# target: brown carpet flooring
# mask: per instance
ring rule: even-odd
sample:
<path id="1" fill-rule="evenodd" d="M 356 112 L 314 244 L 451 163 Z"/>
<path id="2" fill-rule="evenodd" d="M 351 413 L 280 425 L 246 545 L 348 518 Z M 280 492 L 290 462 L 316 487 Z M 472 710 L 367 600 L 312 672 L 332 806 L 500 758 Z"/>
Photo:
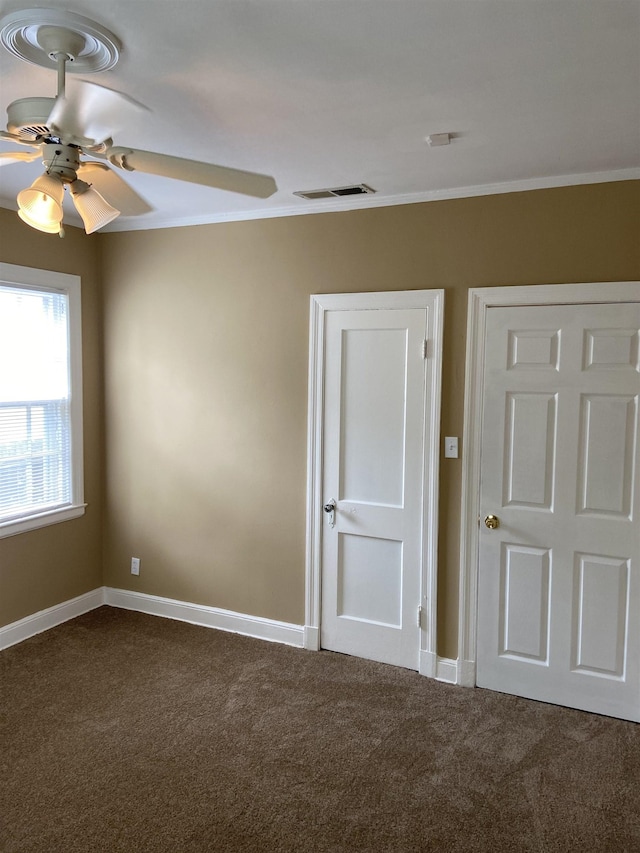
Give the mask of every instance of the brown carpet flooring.
<path id="1" fill-rule="evenodd" d="M 440 684 L 408 671 L 327 652 L 313 653 L 130 612 L 104 607 L 9 649 L 0 655 L 1 730 L 0 781 L 1 851 L 7 853 L 89 853 L 94 851 L 251 853 L 257 851 L 340 853 L 347 851 L 470 851 L 554 853 L 558 851 L 640 851 L 640 725 L 483 691 Z"/>

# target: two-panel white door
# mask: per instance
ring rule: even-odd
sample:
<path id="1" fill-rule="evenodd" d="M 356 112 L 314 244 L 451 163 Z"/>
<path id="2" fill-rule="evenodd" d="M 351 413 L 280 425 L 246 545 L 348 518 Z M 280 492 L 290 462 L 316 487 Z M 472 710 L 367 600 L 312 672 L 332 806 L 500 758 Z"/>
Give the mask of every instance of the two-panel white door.
<path id="1" fill-rule="evenodd" d="M 424 347 L 429 317 L 427 308 L 327 311 L 325 333 L 322 493 L 324 505 L 335 501 L 335 510 L 322 513 L 322 592 L 321 647 L 418 670 L 419 666 L 420 632 L 418 611 L 421 601 L 424 537 L 425 421 L 426 400 L 430 390 L 427 386 L 427 358 Z"/>
<path id="2" fill-rule="evenodd" d="M 477 644 L 477 682 L 479 686 L 632 720 L 640 720 L 640 530 L 639 425 L 640 367 L 639 356 L 640 304 L 632 303 L 579 306 L 489 307 L 487 313 L 482 432 Z M 491 530 L 484 520 L 495 515 L 500 526 Z"/>

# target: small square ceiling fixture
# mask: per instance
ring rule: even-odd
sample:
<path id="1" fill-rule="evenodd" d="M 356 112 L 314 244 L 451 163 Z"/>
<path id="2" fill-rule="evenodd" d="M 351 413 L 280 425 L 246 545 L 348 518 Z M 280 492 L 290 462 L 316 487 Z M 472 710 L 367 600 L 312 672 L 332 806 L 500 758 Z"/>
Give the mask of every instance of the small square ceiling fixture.
<path id="1" fill-rule="evenodd" d="M 450 144 L 451 140 L 451 133 L 435 133 L 437 134 L 432 134 L 426 137 L 426 140 L 430 147 L 436 147 Z"/>

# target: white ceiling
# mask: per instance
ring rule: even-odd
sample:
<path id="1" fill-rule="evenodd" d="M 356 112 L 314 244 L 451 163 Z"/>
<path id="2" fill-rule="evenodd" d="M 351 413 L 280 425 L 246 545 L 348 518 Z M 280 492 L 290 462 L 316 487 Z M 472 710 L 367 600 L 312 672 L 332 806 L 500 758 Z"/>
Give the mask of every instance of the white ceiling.
<path id="1" fill-rule="evenodd" d="M 115 69 L 83 78 L 125 92 L 150 107 L 113 138 L 115 143 L 274 175 L 280 190 L 269 199 L 261 200 L 138 173 L 120 173 L 155 209 L 142 217 L 118 217 L 106 230 L 126 230 L 353 208 L 513 190 L 640 177 L 640 0 L 108 0 L 40 0 L 42 6 L 66 9 L 90 17 L 116 34 L 124 46 Z M 55 96 L 56 72 L 27 64 L 0 47 L 0 108 L 21 97 Z M 43 172 L 41 163 L 4 165 L 0 170 L 0 205 L 16 209 L 15 195 Z M 291 193 L 363 182 L 376 189 L 376 195 L 309 202 Z M 424 137 L 442 131 L 456 135 L 448 147 L 429 148 Z M 33 4 L 0 0 L 0 17 Z M 74 209 L 65 202 L 65 221 L 78 223 Z M 0 141 L 0 150 L 17 150 L 13 144 Z"/>

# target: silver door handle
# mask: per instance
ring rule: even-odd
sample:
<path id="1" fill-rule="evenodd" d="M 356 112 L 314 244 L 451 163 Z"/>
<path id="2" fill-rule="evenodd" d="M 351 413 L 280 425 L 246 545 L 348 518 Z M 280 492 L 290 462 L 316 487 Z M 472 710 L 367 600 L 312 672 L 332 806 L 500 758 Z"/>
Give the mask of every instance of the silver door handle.
<path id="1" fill-rule="evenodd" d="M 325 513 L 329 514 L 329 526 L 334 527 L 335 523 L 335 519 L 336 503 L 335 499 L 332 499 L 322 506 Z"/>

